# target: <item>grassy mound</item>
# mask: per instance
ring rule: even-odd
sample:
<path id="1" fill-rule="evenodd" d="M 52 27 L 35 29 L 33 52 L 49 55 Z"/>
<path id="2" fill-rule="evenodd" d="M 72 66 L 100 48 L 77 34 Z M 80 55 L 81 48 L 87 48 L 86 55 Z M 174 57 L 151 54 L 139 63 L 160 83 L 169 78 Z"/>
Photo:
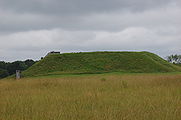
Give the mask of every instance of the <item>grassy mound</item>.
<path id="1" fill-rule="evenodd" d="M 27 70 L 23 72 L 24 77 L 25 76 L 35 76 L 53 74 L 61 74 L 88 73 L 92 73 L 113 72 L 164 72 L 172 72 L 181 71 L 180 67 L 174 65 L 169 63 L 155 54 L 147 52 L 83 52 L 81 53 L 73 53 L 55 54 L 51 54 L 47 56 L 43 59 L 35 64 Z"/>

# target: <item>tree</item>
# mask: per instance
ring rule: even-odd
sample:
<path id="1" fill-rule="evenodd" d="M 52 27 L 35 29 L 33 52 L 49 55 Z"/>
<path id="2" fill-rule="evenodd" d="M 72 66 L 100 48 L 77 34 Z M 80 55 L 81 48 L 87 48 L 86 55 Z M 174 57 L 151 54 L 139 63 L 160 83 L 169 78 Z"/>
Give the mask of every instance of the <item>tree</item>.
<path id="1" fill-rule="evenodd" d="M 3 69 L 7 69 L 7 63 L 3 62 L 5 61 L 0 61 L 0 68 Z"/>
<path id="2" fill-rule="evenodd" d="M 28 68 L 34 64 L 36 62 L 30 59 L 28 59 L 23 62 L 27 65 Z"/>
<path id="3" fill-rule="evenodd" d="M 27 69 L 35 63 L 38 61 L 34 61 L 30 59 L 28 59 L 24 61 L 16 61 L 11 63 L 9 62 L 0 61 L 0 78 L 7 77 L 9 75 L 15 74 L 16 70 L 21 70 L 22 71 Z"/>
<path id="4" fill-rule="evenodd" d="M 9 74 L 7 70 L 3 69 L 0 68 L 0 78 L 3 78 L 8 76 Z"/>
<path id="5" fill-rule="evenodd" d="M 28 68 L 28 67 L 24 62 L 20 61 L 16 61 L 14 62 L 10 63 L 12 64 L 8 64 L 7 69 L 10 75 L 14 74 L 16 70 L 21 70 L 22 71 Z"/>
<path id="6" fill-rule="evenodd" d="M 178 55 L 177 54 L 173 55 L 167 56 L 167 61 L 171 63 L 177 64 L 181 64 L 181 55 Z"/>

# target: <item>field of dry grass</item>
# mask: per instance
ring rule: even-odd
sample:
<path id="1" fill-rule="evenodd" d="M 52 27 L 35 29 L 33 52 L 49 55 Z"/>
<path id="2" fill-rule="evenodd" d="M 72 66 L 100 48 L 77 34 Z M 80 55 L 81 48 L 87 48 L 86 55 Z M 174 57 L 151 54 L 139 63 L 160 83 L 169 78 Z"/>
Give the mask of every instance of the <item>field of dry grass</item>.
<path id="1" fill-rule="evenodd" d="M 88 75 L 56 77 L 36 78 L 29 78 L 18 80 L 0 80 L 0 120 L 181 120 L 181 74 L 127 74 L 123 75 L 115 74 L 106 74 L 104 75 Z"/>

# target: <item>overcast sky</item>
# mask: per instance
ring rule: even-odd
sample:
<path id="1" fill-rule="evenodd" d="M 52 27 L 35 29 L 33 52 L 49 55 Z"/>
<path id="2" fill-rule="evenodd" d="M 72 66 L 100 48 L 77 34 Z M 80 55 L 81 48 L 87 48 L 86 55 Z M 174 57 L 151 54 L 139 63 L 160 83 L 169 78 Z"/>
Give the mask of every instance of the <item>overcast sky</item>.
<path id="1" fill-rule="evenodd" d="M 83 51 L 107 51 L 111 50 L 120 51 L 147 51 L 155 53 L 163 57 L 172 54 L 181 54 L 181 0 L 0 0 L 0 61 L 10 61 L 30 59 L 40 59 L 41 56 L 45 56 L 47 52 L 52 51 L 70 52 Z"/>

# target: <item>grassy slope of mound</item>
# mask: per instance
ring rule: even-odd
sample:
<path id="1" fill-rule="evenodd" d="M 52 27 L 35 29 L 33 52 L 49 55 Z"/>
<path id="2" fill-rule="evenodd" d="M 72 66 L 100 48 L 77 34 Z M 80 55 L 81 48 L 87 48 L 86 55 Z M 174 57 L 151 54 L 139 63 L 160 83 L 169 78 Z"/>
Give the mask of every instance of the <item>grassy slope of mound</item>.
<path id="1" fill-rule="evenodd" d="M 119 71 L 124 72 L 173 72 L 180 71 L 180 68 L 174 65 L 169 63 L 155 54 L 147 52 L 84 52 L 82 53 L 72 53 L 56 54 L 52 54 L 47 56 L 43 59 L 37 63 L 35 64 L 27 70 L 23 72 L 24 77 L 25 76 L 35 76 L 40 75 L 55 74 L 76 73 L 89 73 L 110 72 L 115 72 Z"/>
<path id="2" fill-rule="evenodd" d="M 181 67 L 181 64 L 174 64 L 177 66 Z"/>

